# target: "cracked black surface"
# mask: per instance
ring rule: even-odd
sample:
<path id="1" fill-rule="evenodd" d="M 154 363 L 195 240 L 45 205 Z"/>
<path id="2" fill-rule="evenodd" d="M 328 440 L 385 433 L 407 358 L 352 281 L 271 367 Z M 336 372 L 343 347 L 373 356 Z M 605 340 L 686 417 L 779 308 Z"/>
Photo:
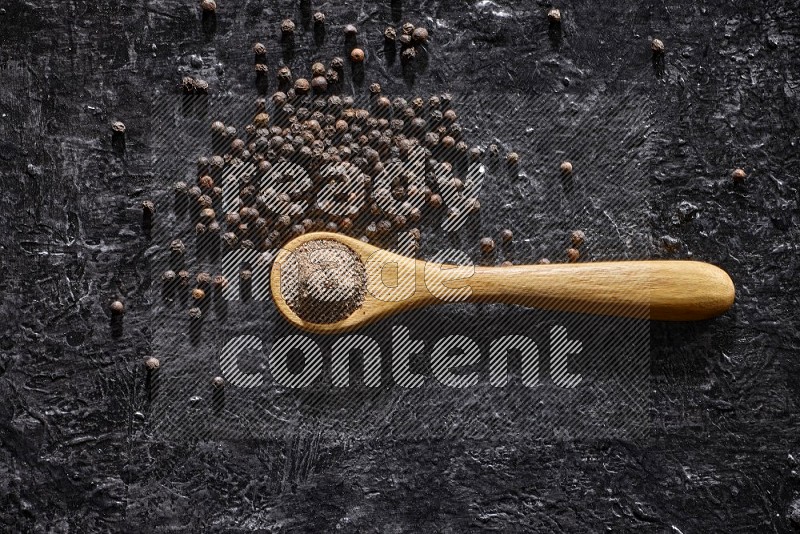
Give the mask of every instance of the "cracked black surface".
<path id="1" fill-rule="evenodd" d="M 312 437 L 232 443 L 177 444 L 148 438 L 136 412 L 147 412 L 142 359 L 149 351 L 146 290 L 150 283 L 140 206 L 152 184 L 147 136 L 152 96 L 172 91 L 185 73 L 209 80 L 212 94 L 253 94 L 251 43 L 264 38 L 277 65 L 279 21 L 290 15 L 301 23 L 304 7 L 296 2 L 220 1 L 214 33 L 193 2 L 126 3 L 37 1 L 2 5 L 0 41 L 0 261 L 2 294 L 0 344 L 0 521 L 3 530 L 28 532 L 305 530 L 458 532 L 484 530 L 562 532 L 611 530 L 657 532 L 782 532 L 800 528 L 800 433 L 797 413 L 800 388 L 798 286 L 798 119 L 800 6 L 793 2 L 563 2 L 561 37 L 549 30 L 545 3 L 439 2 L 322 3 L 330 27 L 324 58 L 342 51 L 341 25 L 357 21 L 367 41 L 366 79 L 380 81 L 389 95 L 408 91 L 398 64 L 388 68 L 383 58 L 381 31 L 395 17 L 426 22 L 431 31 L 429 64 L 415 79 L 413 92 L 476 91 L 547 95 L 556 92 L 579 96 L 637 93 L 650 99 L 659 126 L 651 162 L 650 256 L 707 260 L 728 270 L 737 287 L 737 304 L 722 318 L 700 323 L 651 325 L 652 433 L 646 443 L 511 440 L 504 445 L 475 442 L 398 441 L 329 443 Z M 127 305 L 122 339 L 110 337 L 108 303 L 121 294 Z M 300 32 L 293 61 L 307 67 L 314 55 L 311 33 Z M 125 157 L 113 151 L 109 123 L 120 118 L 127 125 Z M 651 61 L 650 38 L 659 37 L 667 45 L 663 64 Z M 481 195 L 484 206 L 503 199 L 500 186 Z M 743 184 L 733 184 L 729 174 L 737 166 L 749 173 Z M 191 67 L 190 55 L 201 55 L 202 68 Z M 602 222 L 586 217 L 587 234 Z M 542 244 L 558 238 L 544 233 Z"/>

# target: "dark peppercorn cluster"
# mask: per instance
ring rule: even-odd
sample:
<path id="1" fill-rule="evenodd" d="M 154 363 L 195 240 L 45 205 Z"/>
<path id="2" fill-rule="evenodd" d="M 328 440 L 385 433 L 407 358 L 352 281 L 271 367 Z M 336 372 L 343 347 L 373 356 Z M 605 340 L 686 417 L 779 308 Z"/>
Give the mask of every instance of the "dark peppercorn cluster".
<path id="1" fill-rule="evenodd" d="M 323 230 L 343 233 L 385 246 L 394 245 L 394 239 L 411 237 L 412 251 L 418 249 L 420 232 L 417 228 L 425 217 L 473 215 L 481 208 L 479 200 L 470 196 L 469 166 L 479 164 L 484 150 L 466 143 L 450 94 L 392 100 L 383 94 L 379 84 L 369 85 L 369 98 L 357 103 L 353 97 L 334 95 L 326 81 L 324 64 L 316 63 L 312 67 L 312 83 L 303 78 L 293 79 L 288 67 L 280 70 L 288 89 L 274 93 L 269 99 L 257 99 L 252 121 L 240 129 L 215 120 L 210 126 L 215 153 L 199 159 L 196 185 L 177 183 L 174 191 L 196 206 L 197 217 L 194 226 L 197 235 L 219 239 L 224 247 L 268 251 L 305 232 Z M 221 185 L 225 172 L 237 174 L 235 203 L 224 208 Z M 185 248 L 181 239 L 171 244 L 173 254 L 182 254 Z"/>

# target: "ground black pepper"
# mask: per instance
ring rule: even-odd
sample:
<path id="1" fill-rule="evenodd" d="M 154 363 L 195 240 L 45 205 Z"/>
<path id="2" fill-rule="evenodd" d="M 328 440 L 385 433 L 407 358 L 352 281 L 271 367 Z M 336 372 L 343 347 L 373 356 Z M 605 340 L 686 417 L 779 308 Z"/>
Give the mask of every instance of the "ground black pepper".
<path id="1" fill-rule="evenodd" d="M 314 323 L 331 323 L 344 319 L 361 306 L 366 292 L 366 270 L 358 255 L 347 246 L 332 240 L 315 240 L 303 244 L 290 254 L 281 266 L 281 292 L 288 305 L 301 319 Z"/>

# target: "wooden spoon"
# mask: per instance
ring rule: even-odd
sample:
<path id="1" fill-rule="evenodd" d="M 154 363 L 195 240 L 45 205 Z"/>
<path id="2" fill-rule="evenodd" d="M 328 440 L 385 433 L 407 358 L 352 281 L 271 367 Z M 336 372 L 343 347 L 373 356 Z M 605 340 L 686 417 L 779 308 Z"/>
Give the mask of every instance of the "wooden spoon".
<path id="1" fill-rule="evenodd" d="M 733 305 L 735 287 L 725 271 L 704 262 L 657 260 L 531 265 L 496 267 L 443 265 L 401 256 L 341 234 L 318 232 L 302 235 L 286 244 L 278 253 L 270 273 L 270 283 L 274 300 L 282 315 L 297 328 L 316 333 L 338 333 L 355 329 L 377 320 L 413 309 L 455 301 L 506 303 L 551 310 L 668 321 L 685 321 L 707 319 L 723 313 Z M 367 289 L 361 306 L 345 318 L 329 324 L 311 323 L 300 318 L 285 301 L 281 289 L 281 266 L 295 249 L 311 240 L 332 240 L 347 246 L 359 256 L 366 267 Z"/>

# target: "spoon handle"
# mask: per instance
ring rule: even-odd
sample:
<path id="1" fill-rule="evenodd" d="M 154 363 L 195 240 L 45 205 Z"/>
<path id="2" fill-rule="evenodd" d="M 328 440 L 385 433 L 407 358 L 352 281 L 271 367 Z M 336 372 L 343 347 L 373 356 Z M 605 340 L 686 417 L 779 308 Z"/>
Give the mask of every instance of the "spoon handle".
<path id="1" fill-rule="evenodd" d="M 710 264 L 694 261 L 665 261 L 654 260 L 498 267 L 476 267 L 474 275 L 466 282 L 472 293 L 468 300 L 479 302 L 500 302 L 553 310 L 669 321 L 683 321 L 707 319 L 723 313 L 732 306 L 735 295 L 734 285 L 726 272 Z"/>

